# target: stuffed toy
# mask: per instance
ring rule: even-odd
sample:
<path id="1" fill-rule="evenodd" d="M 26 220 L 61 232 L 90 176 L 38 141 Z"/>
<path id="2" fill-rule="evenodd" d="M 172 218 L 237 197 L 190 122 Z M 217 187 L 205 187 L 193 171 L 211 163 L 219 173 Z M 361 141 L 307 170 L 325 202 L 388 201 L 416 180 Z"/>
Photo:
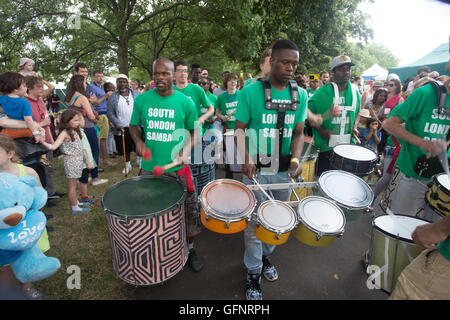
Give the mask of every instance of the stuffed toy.
<path id="1" fill-rule="evenodd" d="M 37 243 L 45 229 L 46 223 L 46 218 L 42 211 L 38 211 L 46 204 L 47 198 L 47 192 L 41 187 L 37 186 L 38 182 L 33 176 L 23 176 L 21 177 L 4 173 L 0 173 L 0 266 L 10 265 L 17 279 L 22 283 L 38 281 L 51 276 L 60 268 L 60 263 L 58 259 L 45 256 L 37 245 Z"/>

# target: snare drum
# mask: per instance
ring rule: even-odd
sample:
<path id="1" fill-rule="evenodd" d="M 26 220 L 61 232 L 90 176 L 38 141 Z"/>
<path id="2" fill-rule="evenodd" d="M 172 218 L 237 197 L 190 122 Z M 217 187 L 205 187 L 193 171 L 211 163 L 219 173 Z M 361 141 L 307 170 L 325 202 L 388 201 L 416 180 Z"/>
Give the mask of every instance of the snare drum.
<path id="1" fill-rule="evenodd" d="M 400 274 L 406 266 L 425 249 L 413 243 L 411 236 L 416 227 L 429 223 L 427 221 L 414 217 L 402 215 L 382 215 L 373 219 L 372 224 L 372 230 L 371 241 L 369 251 L 369 265 L 380 267 L 380 283 L 381 289 L 388 292 L 392 291 Z"/>
<path id="2" fill-rule="evenodd" d="M 345 216 L 341 209 L 333 202 L 324 198 L 315 196 L 311 196 L 302 199 L 299 203 L 297 211 L 297 217 L 300 225 L 294 229 L 293 234 L 299 241 L 305 244 L 316 247 L 328 246 L 328 245 L 332 244 L 336 236 L 342 236 L 346 222 Z"/>
<path id="3" fill-rule="evenodd" d="M 374 171 L 377 161 L 377 154 L 371 150 L 367 148 L 358 145 L 348 144 L 343 144 L 334 147 L 330 156 L 330 162 L 333 168 L 337 170 L 341 170 L 349 172 L 361 177 L 366 176 L 370 174 Z"/>
<path id="4" fill-rule="evenodd" d="M 301 176 L 302 176 L 304 182 L 313 182 L 316 171 L 316 160 L 319 154 L 318 149 L 313 145 L 305 141 L 303 148 L 303 152 L 300 161 L 302 164 L 302 172 Z M 293 190 L 297 195 L 299 199 L 312 195 L 312 188 L 297 188 Z M 293 193 L 291 196 L 291 201 L 296 201 L 297 199 Z M 309 150 L 308 154 L 305 153 Z"/>
<path id="5" fill-rule="evenodd" d="M 202 207 L 201 214 L 201 222 L 206 228 L 216 233 L 229 234 L 240 232 L 246 228 L 250 219 L 252 213 L 256 206 L 256 200 L 253 192 L 240 182 L 229 179 L 221 179 L 208 183 L 201 192 L 200 201 Z"/>
<path id="6" fill-rule="evenodd" d="M 186 190 L 176 179 L 165 176 L 140 176 L 124 180 L 110 187 L 105 193 L 101 202 L 105 213 L 112 251 L 114 271 L 121 280 L 136 286 L 151 285 L 163 282 L 177 274 L 183 267 L 187 260 L 188 254 L 184 213 L 184 201 L 186 197 Z"/>
<path id="7" fill-rule="evenodd" d="M 443 173 L 433 176 L 430 189 L 426 194 L 425 200 L 428 205 L 441 217 L 450 214 L 450 179 L 446 173 Z"/>
<path id="8" fill-rule="evenodd" d="M 295 212 L 290 206 L 283 202 L 278 200 L 267 200 L 260 205 L 257 212 L 256 225 L 254 232 L 257 238 L 261 241 L 268 244 L 277 245 L 283 244 L 288 240 L 290 233 L 295 227 L 297 223 Z"/>
<path id="9" fill-rule="evenodd" d="M 335 170 L 331 170 L 323 173 L 321 175 L 318 182 L 319 188 L 319 195 L 327 198 L 335 202 L 343 211 L 347 221 L 352 221 L 358 219 L 362 214 L 367 212 L 373 200 L 373 192 L 369 185 L 361 178 L 348 172 Z"/>

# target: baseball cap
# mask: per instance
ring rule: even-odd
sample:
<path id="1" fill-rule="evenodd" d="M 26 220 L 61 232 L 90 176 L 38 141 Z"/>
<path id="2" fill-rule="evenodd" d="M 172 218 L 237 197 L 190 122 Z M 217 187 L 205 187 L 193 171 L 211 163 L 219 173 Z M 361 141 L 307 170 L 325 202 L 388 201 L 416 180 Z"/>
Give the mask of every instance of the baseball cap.
<path id="1" fill-rule="evenodd" d="M 352 66 L 356 65 L 351 61 L 350 57 L 349 57 L 345 55 L 334 57 L 331 63 L 331 69 L 332 71 L 337 67 L 347 64 L 349 64 Z"/>
<path id="2" fill-rule="evenodd" d="M 126 79 L 128 81 L 129 80 L 127 76 L 124 74 L 119 74 L 116 78 L 116 80 L 121 79 Z"/>

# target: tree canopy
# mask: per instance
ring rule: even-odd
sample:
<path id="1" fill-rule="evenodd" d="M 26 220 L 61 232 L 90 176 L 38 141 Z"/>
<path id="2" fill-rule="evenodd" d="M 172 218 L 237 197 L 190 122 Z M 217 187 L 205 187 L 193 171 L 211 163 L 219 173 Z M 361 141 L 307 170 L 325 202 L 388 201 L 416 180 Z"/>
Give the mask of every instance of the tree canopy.
<path id="1" fill-rule="evenodd" d="M 275 41 L 287 37 L 297 43 L 300 51 L 299 73 L 327 70 L 332 57 L 341 54 L 354 54 L 356 59 L 369 63 L 375 60 L 383 66 L 382 58 L 388 63 L 396 60 L 386 49 L 374 46 L 356 45 L 347 42 L 350 37 L 365 42 L 371 38 L 372 32 L 365 24 L 365 15 L 356 8 L 362 0 L 318 0 L 314 1 L 296 0 L 273 1 L 265 0 L 189 0 L 185 1 L 169 0 L 53 0 L 17 0 L 13 2 L 0 2 L 0 18 L 4 22 L 0 26 L 0 68 L 4 70 L 16 70 L 20 57 L 26 56 L 35 60 L 37 69 L 48 79 L 63 80 L 70 74 L 72 65 L 78 61 L 83 61 L 92 69 L 102 69 L 106 72 L 120 72 L 148 81 L 152 73 L 152 61 L 163 56 L 176 60 L 182 59 L 190 63 L 198 63 L 218 80 L 223 70 L 257 74 L 260 54 Z"/>

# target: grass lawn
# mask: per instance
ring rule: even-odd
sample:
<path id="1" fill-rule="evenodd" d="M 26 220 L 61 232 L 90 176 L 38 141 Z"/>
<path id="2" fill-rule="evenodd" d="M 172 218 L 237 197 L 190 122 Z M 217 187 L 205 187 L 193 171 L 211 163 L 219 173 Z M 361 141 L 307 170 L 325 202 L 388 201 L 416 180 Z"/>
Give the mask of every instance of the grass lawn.
<path id="1" fill-rule="evenodd" d="M 113 160 L 118 163 L 115 167 L 106 168 L 104 172 L 99 174 L 100 177 L 109 179 L 108 183 L 97 186 L 88 185 L 88 194 L 95 196 L 99 201 L 96 205 L 91 206 L 91 211 L 85 214 L 72 215 L 67 195 L 60 199 L 51 200 L 56 206 L 49 208 L 44 207 L 41 211 L 55 216 L 46 223 L 55 230 L 49 233 L 50 244 L 51 248 L 45 255 L 58 258 L 61 263 L 61 268 L 55 275 L 39 282 L 35 283 L 35 287 L 45 295 L 46 299 L 69 300 L 130 299 L 130 292 L 133 288 L 117 278 L 113 270 L 112 257 L 105 217 L 100 201 L 103 195 L 109 187 L 126 178 L 122 173 L 123 165 L 123 158 L 119 157 Z M 57 192 L 68 193 L 68 183 L 65 177 L 61 159 L 55 159 L 54 163 L 55 169 L 55 184 Z M 67 273 L 67 269 L 72 265 L 79 266 L 81 275 L 81 289 L 68 289 L 67 282 L 74 283 L 69 279 L 73 273 Z M 135 154 L 132 154 L 132 171 L 127 177 L 133 177 L 137 175 L 139 170 L 135 161 Z"/>

